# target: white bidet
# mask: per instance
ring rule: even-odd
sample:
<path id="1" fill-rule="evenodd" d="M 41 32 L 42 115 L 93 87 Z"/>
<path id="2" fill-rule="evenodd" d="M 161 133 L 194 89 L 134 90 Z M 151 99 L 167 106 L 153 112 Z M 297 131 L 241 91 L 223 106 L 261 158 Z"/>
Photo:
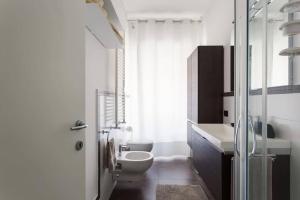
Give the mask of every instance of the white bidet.
<path id="1" fill-rule="evenodd" d="M 143 151 L 123 151 L 121 155 L 117 157 L 117 163 L 121 165 L 121 172 L 118 177 L 117 180 L 122 181 L 133 181 L 138 180 L 143 177 L 144 173 L 152 166 L 153 162 L 153 156 L 151 153 Z"/>

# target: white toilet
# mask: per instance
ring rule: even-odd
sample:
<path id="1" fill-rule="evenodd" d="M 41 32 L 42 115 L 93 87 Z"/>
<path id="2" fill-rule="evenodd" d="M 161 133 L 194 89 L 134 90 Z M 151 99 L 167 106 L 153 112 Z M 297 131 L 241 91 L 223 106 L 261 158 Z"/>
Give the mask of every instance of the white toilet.
<path id="1" fill-rule="evenodd" d="M 153 148 L 153 141 L 147 140 L 139 140 L 133 141 L 135 140 L 129 140 L 127 143 L 127 145 L 130 149 L 130 151 L 142 151 L 151 152 Z"/>

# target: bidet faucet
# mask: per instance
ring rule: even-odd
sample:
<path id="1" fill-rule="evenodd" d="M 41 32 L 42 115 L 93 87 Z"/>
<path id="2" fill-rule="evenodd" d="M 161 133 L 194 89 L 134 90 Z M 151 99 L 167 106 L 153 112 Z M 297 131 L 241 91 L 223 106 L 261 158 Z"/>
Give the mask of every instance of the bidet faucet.
<path id="1" fill-rule="evenodd" d="M 129 146 L 120 144 L 119 147 L 119 156 L 123 155 L 122 154 L 122 151 L 130 151 L 130 147 Z"/>

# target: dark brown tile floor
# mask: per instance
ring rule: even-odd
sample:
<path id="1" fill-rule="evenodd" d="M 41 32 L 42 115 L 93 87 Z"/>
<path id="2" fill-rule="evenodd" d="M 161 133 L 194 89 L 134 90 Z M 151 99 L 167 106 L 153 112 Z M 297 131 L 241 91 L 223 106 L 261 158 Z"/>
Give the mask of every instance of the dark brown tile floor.
<path id="1" fill-rule="evenodd" d="M 170 157 L 168 158 L 160 158 L 155 160 L 152 167 L 148 170 L 145 176 L 142 180 L 135 182 L 119 182 L 113 192 L 110 200 L 155 200 L 156 192 L 156 184 L 166 184 L 189 185 L 201 185 L 207 194 L 210 200 L 214 200 L 207 189 L 201 178 L 193 171 L 191 161 L 185 157 Z"/>

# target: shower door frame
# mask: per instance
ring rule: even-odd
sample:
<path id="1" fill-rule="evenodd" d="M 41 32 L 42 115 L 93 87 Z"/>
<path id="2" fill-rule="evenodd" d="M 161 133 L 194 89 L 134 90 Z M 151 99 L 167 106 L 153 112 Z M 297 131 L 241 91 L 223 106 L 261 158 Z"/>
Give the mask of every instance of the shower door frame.
<path id="1" fill-rule="evenodd" d="M 235 91 L 235 138 L 233 168 L 233 188 L 232 199 L 237 200 L 253 200 L 249 198 L 249 189 L 250 185 L 255 183 L 250 183 L 249 174 L 250 167 L 249 164 L 249 160 L 254 157 L 258 156 L 262 158 L 262 195 L 260 199 L 267 200 L 267 156 L 268 158 L 267 149 L 267 64 L 267 0 L 263 0 L 263 7 L 262 11 L 263 19 L 263 44 L 262 75 L 262 99 L 261 103 L 262 107 L 261 119 L 262 123 L 262 145 L 260 154 L 256 154 L 255 149 L 256 140 L 254 136 L 252 147 L 253 149 L 249 149 L 250 144 L 249 135 L 249 120 L 252 124 L 249 114 L 249 109 L 250 81 L 249 42 L 249 7 L 251 0 L 235 0 L 234 6 L 235 12 Z M 254 130 L 252 135 L 255 136 Z"/>

